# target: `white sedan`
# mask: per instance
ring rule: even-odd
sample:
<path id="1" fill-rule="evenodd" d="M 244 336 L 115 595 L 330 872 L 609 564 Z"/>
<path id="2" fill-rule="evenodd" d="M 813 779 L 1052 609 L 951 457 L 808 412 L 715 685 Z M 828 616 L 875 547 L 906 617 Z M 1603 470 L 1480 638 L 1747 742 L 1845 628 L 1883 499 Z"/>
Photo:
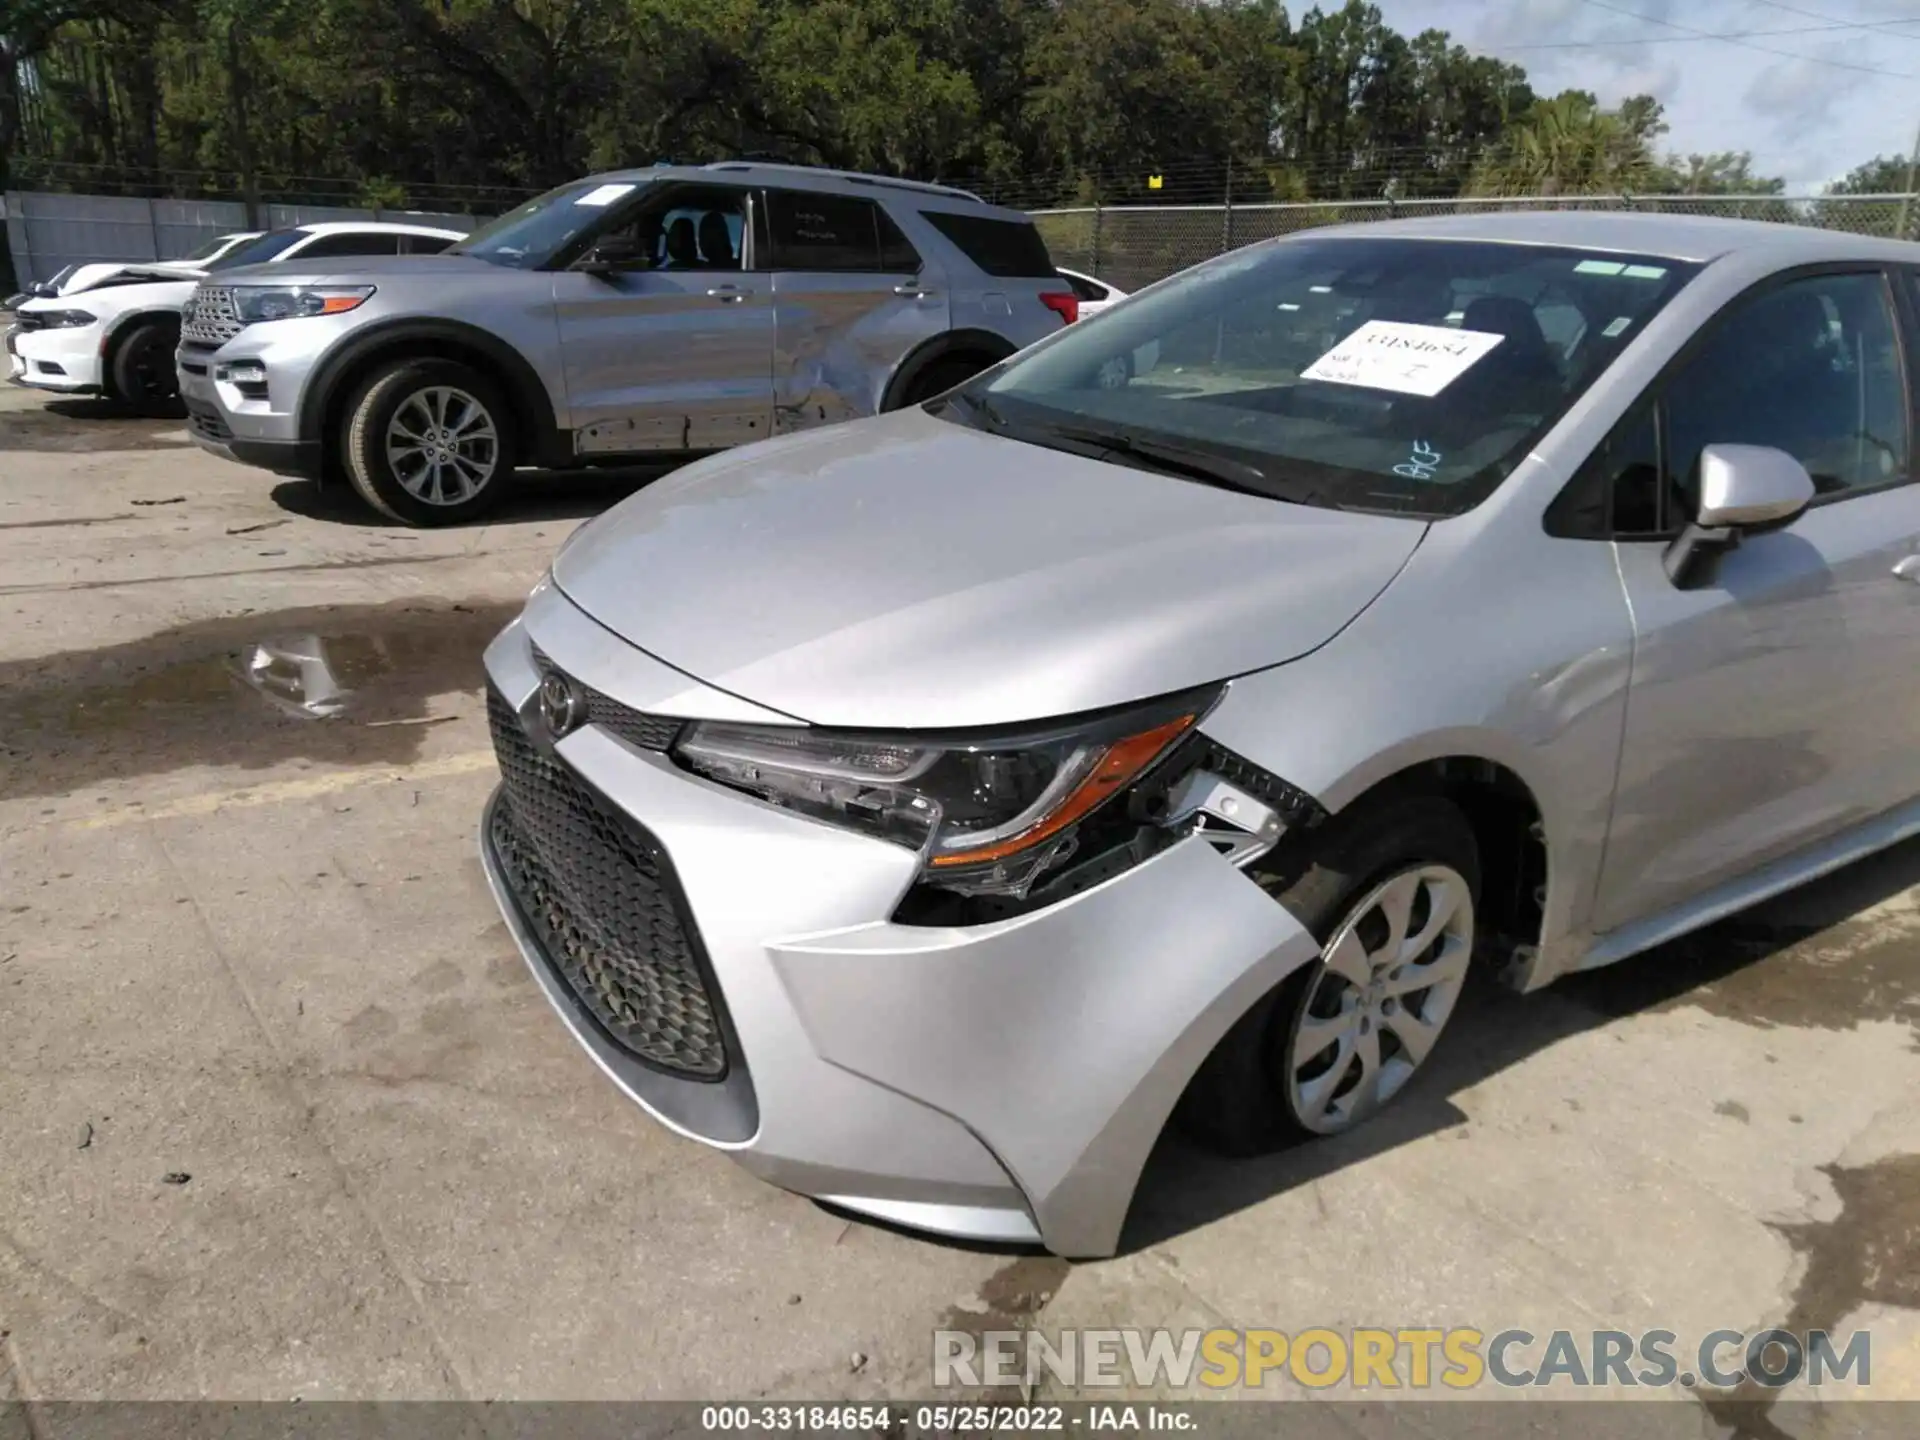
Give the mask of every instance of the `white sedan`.
<path id="1" fill-rule="evenodd" d="M 177 401 L 177 379 L 174 354 L 179 338 L 179 312 L 205 273 L 246 265 L 353 256 L 437 253 L 464 236 L 450 229 L 385 222 L 322 222 L 258 234 L 242 243 L 222 245 L 212 258 L 142 265 L 87 267 L 107 270 L 83 288 L 68 276 L 59 294 L 20 302 L 6 340 L 11 378 L 17 383 L 66 395 L 99 395 L 139 411 L 169 411 Z"/>
<path id="2" fill-rule="evenodd" d="M 1083 273 L 1056 267 L 1058 273 L 1074 292 L 1079 301 L 1078 314 L 1081 319 L 1090 318 L 1128 298 L 1130 294 L 1109 283 Z M 1137 376 L 1150 372 L 1158 362 L 1159 348 L 1158 340 L 1147 343 L 1129 355 L 1114 356 L 1101 368 L 1099 379 L 1102 388 L 1121 389 Z"/>

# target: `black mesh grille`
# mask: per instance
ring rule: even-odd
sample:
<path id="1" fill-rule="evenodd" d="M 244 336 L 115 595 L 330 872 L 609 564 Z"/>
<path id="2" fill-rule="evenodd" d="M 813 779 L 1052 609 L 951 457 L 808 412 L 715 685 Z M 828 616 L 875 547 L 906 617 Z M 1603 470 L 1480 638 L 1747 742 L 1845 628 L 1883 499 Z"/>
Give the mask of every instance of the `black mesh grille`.
<path id="1" fill-rule="evenodd" d="M 505 803 L 496 807 L 490 841 L 507 882 L 554 969 L 614 1041 L 648 1064 L 694 1078 L 719 1081 L 727 1073 L 728 1057 L 722 1025 L 698 956 L 697 940 L 678 900 L 678 885 L 664 853 L 639 824 L 611 812 L 567 767 L 537 751 L 504 698 L 489 690 L 489 721 L 505 787 Z"/>
<path id="2" fill-rule="evenodd" d="M 187 401 L 188 423 L 194 432 L 207 439 L 223 443 L 232 439 L 232 432 L 217 410 L 205 405 Z"/>
<path id="3" fill-rule="evenodd" d="M 569 676 L 572 684 L 585 697 L 587 722 L 604 728 L 638 748 L 658 752 L 668 751 L 684 727 L 685 722 L 669 717 L 656 716 L 633 709 Z M 565 674 L 537 647 L 533 648 L 534 659 L 542 673 L 551 672 Z"/>

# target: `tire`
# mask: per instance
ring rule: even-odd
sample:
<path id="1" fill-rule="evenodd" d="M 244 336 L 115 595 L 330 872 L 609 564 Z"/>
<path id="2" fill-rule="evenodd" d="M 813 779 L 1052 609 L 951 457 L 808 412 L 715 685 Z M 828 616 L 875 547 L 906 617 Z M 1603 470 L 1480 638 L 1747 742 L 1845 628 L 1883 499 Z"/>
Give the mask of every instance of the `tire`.
<path id="1" fill-rule="evenodd" d="M 341 446 L 344 468 L 357 493 L 379 513 L 409 526 L 427 527 L 459 523 L 481 516 L 500 502 L 510 484 L 514 441 L 507 404 L 497 384 L 471 367 L 454 361 L 425 357 L 397 360 L 378 368 L 349 402 Z M 406 445 L 407 435 L 424 441 L 422 445 Z"/>
<path id="2" fill-rule="evenodd" d="M 136 322 L 114 347 L 105 378 L 108 398 L 117 404 L 140 415 L 167 417 L 185 413 L 180 403 L 175 353 L 179 342 L 179 323 L 161 318 Z"/>
<path id="3" fill-rule="evenodd" d="M 971 379 L 994 363 L 982 357 L 952 356 L 935 360 L 908 385 L 895 409 L 923 403 Z"/>
<path id="4" fill-rule="evenodd" d="M 1472 971 L 1474 911 L 1479 897 L 1480 865 L 1473 829 L 1456 805 L 1438 795 L 1404 794 L 1363 803 L 1301 839 L 1311 846 L 1256 877 L 1322 944 L 1322 957 L 1290 975 L 1235 1024 L 1196 1074 L 1175 1114 L 1183 1129 L 1222 1153 L 1252 1156 L 1313 1136 L 1339 1133 L 1367 1119 L 1415 1079 L 1443 1030 Z M 1408 931 L 1416 932 L 1439 911 L 1450 891 L 1456 901 L 1429 948 L 1384 961 L 1393 899 L 1413 894 Z M 1305 1054 L 1315 1038 L 1336 1037 L 1326 1050 Z M 1375 1067 L 1367 1070 L 1368 1034 Z"/>

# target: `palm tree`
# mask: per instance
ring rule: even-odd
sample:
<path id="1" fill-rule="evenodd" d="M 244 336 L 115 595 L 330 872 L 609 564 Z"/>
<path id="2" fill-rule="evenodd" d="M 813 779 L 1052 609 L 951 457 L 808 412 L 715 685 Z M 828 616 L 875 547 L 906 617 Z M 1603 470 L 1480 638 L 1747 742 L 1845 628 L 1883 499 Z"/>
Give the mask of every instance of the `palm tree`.
<path id="1" fill-rule="evenodd" d="M 1592 97 L 1576 91 L 1535 102 L 1521 120 L 1508 129 L 1499 147 L 1476 168 L 1469 191 L 1477 195 L 1579 195 L 1629 192 L 1642 187 L 1653 171 L 1653 157 L 1643 132 L 1625 122 L 1619 113 L 1601 110 Z"/>

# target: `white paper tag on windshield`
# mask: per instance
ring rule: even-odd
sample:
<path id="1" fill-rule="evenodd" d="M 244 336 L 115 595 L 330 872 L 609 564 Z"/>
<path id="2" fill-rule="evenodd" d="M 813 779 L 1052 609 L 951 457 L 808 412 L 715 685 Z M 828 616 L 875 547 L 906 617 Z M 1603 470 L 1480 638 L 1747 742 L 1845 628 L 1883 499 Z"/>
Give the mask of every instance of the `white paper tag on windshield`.
<path id="1" fill-rule="evenodd" d="M 608 183 L 597 187 L 576 199 L 574 205 L 597 208 L 604 207 L 632 192 L 636 187 L 634 183 Z"/>
<path id="2" fill-rule="evenodd" d="M 1506 338 L 1499 334 L 1395 321 L 1369 320 L 1303 371 L 1301 378 L 1430 397 L 1436 396 Z"/>

